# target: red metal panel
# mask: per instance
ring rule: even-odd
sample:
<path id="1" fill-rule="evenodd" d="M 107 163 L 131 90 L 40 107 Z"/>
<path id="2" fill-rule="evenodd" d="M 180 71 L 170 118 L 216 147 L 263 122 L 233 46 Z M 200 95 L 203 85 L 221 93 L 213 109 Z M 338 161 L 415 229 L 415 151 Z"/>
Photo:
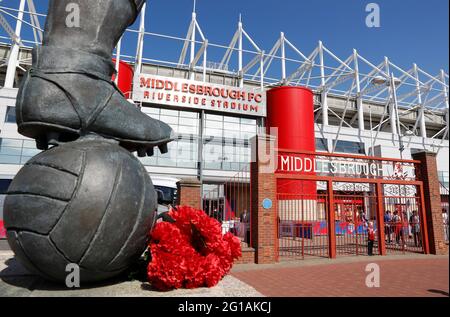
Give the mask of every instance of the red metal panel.
<path id="1" fill-rule="evenodd" d="M 419 191 L 420 197 L 420 201 L 419 199 L 420 205 L 420 211 L 422 220 L 421 223 L 422 234 L 423 244 L 423 250 L 425 254 L 430 254 L 430 249 L 428 231 L 428 220 L 426 215 L 425 206 L 424 201 L 425 203 L 424 190 L 424 185 L 419 185 L 421 186 L 417 186 Z"/>
<path id="2" fill-rule="evenodd" d="M 328 230 L 329 236 L 328 234 L 329 241 L 328 246 L 329 244 L 329 257 L 333 259 L 336 258 L 336 230 L 335 223 L 336 223 L 335 219 L 334 196 L 333 183 L 331 180 L 327 182 L 328 204 L 328 209 L 327 207 L 328 215 Z"/>
<path id="3" fill-rule="evenodd" d="M 129 98 L 131 94 L 134 75 L 134 71 L 132 67 L 127 63 L 123 61 L 119 61 L 119 72 L 118 87 L 123 94 L 124 94 L 126 98 Z M 117 63 L 115 59 L 113 59 L 113 63 Z M 114 81 L 115 79 L 115 75 L 114 75 L 112 80 Z"/>
<path id="4" fill-rule="evenodd" d="M 344 158 L 373 161 L 378 161 L 397 162 L 401 163 L 420 164 L 422 161 L 415 160 L 411 160 L 392 158 L 377 157 L 371 156 L 359 155 L 345 154 L 335 153 L 319 152 L 311 151 L 295 150 L 279 147 L 277 150 L 278 153 L 302 154 L 316 156 L 334 157 L 339 158 Z M 416 168 L 416 173 L 420 170 Z"/>
<path id="5" fill-rule="evenodd" d="M 386 255 L 386 246 L 385 235 L 386 237 L 384 219 L 385 211 L 383 201 L 383 185 L 379 183 L 376 184 L 377 206 L 378 215 L 377 213 L 378 234 L 379 248 L 380 255 Z"/>

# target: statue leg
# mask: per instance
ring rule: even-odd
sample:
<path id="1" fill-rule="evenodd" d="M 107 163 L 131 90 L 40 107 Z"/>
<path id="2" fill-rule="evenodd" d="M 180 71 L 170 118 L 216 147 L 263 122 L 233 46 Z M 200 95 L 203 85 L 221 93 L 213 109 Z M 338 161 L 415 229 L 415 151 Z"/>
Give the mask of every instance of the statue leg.
<path id="1" fill-rule="evenodd" d="M 94 133 L 120 141 L 121 145 L 131 151 L 138 151 L 139 156 L 153 155 L 153 149 L 156 145 L 163 153 L 167 152 L 167 143 L 175 138 L 174 132 L 167 124 L 149 117 L 132 104 L 128 102 L 111 80 L 114 70 L 112 59 L 113 51 L 126 28 L 135 21 L 145 0 L 50 0 L 49 9 L 44 34 L 43 45 L 33 50 L 33 60 L 32 67 L 25 77 L 19 90 L 16 110 L 19 133 L 36 140 L 39 149 L 45 149 L 51 144 L 76 140 L 79 136 L 89 133 Z M 67 10 L 69 5 L 79 8 L 79 25 L 74 24 L 69 15 L 76 11 Z"/>

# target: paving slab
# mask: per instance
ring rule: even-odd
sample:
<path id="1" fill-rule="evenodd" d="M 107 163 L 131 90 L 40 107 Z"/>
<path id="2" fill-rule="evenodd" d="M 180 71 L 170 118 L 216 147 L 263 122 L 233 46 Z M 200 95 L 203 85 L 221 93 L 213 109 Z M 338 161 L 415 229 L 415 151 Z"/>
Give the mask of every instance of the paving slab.
<path id="1" fill-rule="evenodd" d="M 71 290 L 56 284 L 50 283 L 37 276 L 28 273 L 13 256 L 12 252 L 8 251 L 0 251 L 0 297 L 264 297 L 251 286 L 230 275 L 226 276 L 216 287 L 210 288 L 202 288 L 191 290 L 182 289 L 166 292 L 154 291 L 149 283 L 137 281 L 126 281 L 119 279 L 111 280 L 102 284 L 98 284 L 84 288 Z"/>
<path id="2" fill-rule="evenodd" d="M 419 255 L 406 255 L 404 256 L 372 257 L 351 257 L 332 260 L 325 259 L 288 262 L 266 265 L 240 265 L 233 268 L 232 275 L 252 286 L 264 295 L 271 297 L 406 297 L 449 297 L 449 256 Z M 373 281 L 374 275 L 369 276 L 374 268 L 376 263 L 380 284 L 369 283 L 370 287 L 366 284 L 369 277 L 369 282 Z"/>

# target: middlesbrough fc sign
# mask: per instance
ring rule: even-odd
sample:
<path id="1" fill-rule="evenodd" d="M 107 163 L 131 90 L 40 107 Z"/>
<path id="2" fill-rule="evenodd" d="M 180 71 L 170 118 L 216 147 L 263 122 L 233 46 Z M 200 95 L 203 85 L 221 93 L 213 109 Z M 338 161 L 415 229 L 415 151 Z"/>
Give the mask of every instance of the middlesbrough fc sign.
<path id="1" fill-rule="evenodd" d="M 199 109 L 264 117 L 266 116 L 266 93 L 257 88 L 253 89 L 233 87 L 196 81 L 152 75 L 141 74 L 134 83 L 133 100 L 139 102 L 170 106 L 177 107 Z"/>

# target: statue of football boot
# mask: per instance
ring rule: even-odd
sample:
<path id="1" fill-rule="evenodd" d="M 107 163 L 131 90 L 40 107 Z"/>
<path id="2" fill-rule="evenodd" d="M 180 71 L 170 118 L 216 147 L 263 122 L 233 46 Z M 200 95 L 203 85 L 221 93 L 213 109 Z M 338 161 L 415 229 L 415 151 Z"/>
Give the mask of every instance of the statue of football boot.
<path id="1" fill-rule="evenodd" d="M 163 153 L 167 153 L 167 143 L 175 139 L 175 133 L 166 123 L 150 118 L 127 100 L 111 80 L 115 70 L 112 60 L 112 53 L 125 29 L 135 21 L 145 0 L 50 0 L 42 47 L 34 48 L 32 67 L 23 80 L 17 99 L 16 112 L 19 133 L 36 140 L 37 147 L 42 150 L 47 149 L 49 144 L 54 145 L 75 140 L 82 135 L 92 133 L 118 140 L 122 146 L 132 152 L 137 151 L 139 156 L 153 156 L 155 146 Z M 69 15 L 74 6 L 79 10 L 79 25 L 73 25 Z"/>

